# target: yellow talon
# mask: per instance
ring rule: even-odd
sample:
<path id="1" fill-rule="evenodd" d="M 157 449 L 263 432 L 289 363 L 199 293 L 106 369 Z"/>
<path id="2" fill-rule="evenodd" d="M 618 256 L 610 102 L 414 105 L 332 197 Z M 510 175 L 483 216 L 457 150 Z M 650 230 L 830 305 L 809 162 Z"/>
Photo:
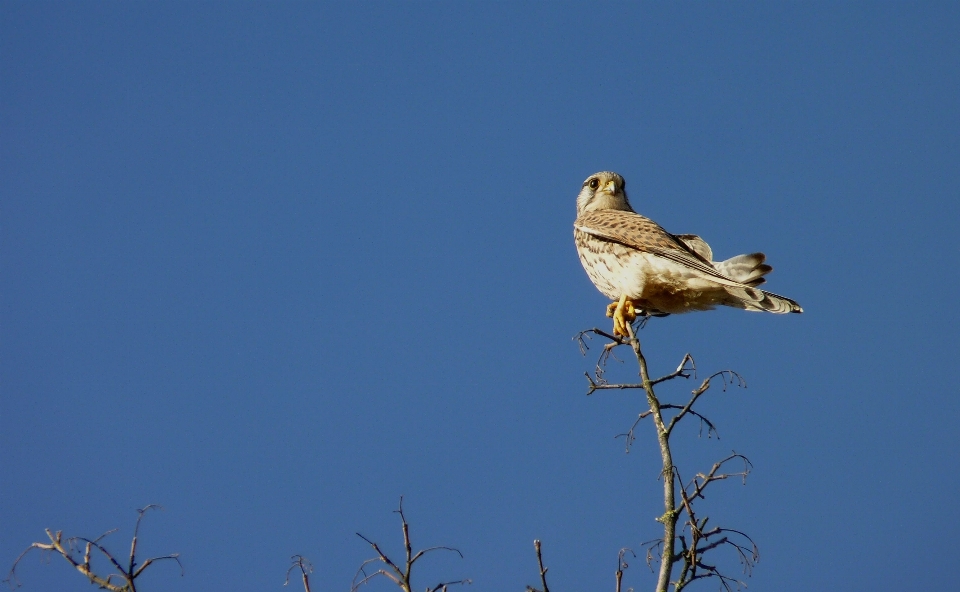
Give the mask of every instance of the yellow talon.
<path id="1" fill-rule="evenodd" d="M 633 322 L 637 317 L 636 310 L 632 301 L 628 299 L 626 295 L 622 295 L 619 301 L 611 303 L 607 308 L 607 316 L 614 319 L 613 333 L 617 336 L 627 337 L 629 334 L 626 327 Z"/>

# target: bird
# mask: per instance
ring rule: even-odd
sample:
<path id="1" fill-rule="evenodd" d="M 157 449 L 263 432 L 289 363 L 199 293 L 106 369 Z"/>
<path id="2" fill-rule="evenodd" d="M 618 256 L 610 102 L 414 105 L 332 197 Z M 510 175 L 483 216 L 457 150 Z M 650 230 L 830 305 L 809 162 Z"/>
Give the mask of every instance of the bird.
<path id="1" fill-rule="evenodd" d="M 574 238 L 580 260 L 588 276 L 598 290 L 613 301 L 607 308 L 607 316 L 613 318 L 615 336 L 628 337 L 627 326 L 639 316 L 661 316 L 714 309 L 718 305 L 753 311 L 765 311 L 773 313 L 802 313 L 803 309 L 796 301 L 758 288 L 772 269 L 763 253 L 744 254 L 717 262 L 708 243 L 694 234 L 671 234 L 652 220 L 635 212 L 626 195 L 624 178 L 615 172 L 603 171 L 589 176 L 583 183 L 577 199 L 577 217 L 574 224 Z"/>

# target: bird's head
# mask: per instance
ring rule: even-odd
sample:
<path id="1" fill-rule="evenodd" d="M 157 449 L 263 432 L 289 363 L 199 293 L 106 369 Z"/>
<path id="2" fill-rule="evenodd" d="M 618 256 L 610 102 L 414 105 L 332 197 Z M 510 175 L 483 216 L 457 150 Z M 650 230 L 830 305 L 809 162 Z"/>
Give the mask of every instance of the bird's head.
<path id="1" fill-rule="evenodd" d="M 608 171 L 604 171 L 593 174 L 585 180 L 577 199 L 577 213 L 578 217 L 588 211 L 606 210 L 612 210 L 633 211 L 629 203 L 625 190 L 625 181 L 618 173 Z"/>

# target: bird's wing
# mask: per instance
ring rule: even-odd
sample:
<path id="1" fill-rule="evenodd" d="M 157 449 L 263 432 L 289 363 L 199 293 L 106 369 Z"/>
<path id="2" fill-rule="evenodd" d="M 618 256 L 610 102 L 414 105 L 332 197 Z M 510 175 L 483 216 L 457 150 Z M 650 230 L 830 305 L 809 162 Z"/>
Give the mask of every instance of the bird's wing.
<path id="1" fill-rule="evenodd" d="M 706 243 L 697 237 L 693 245 L 686 244 L 682 238 L 672 235 L 650 219 L 633 212 L 613 210 L 602 210 L 584 213 L 575 221 L 575 227 L 581 231 L 603 239 L 619 243 L 629 247 L 665 258 L 702 273 L 710 279 L 724 285 L 743 287 L 743 284 L 719 272 L 705 256 L 697 250 L 709 249 Z M 695 235 L 681 235 L 686 238 Z"/>
<path id="2" fill-rule="evenodd" d="M 713 263 L 713 258 L 712 250 L 710 247 L 702 238 L 697 235 L 691 234 L 680 234 L 678 235 L 673 235 L 675 239 L 677 239 L 688 248 L 707 261 Z"/>

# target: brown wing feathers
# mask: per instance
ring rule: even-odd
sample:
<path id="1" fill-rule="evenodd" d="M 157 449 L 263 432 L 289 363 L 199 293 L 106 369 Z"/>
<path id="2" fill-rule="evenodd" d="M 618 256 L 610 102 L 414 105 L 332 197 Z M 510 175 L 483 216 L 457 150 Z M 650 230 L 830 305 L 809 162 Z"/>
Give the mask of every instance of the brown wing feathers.
<path id="1" fill-rule="evenodd" d="M 705 261 L 701 255 L 667 232 L 652 220 L 632 212 L 607 210 L 588 212 L 579 217 L 575 224 L 581 231 L 663 257 L 698 270 L 717 280 L 718 283 L 734 286 L 744 285 L 718 272 L 709 261 Z"/>

